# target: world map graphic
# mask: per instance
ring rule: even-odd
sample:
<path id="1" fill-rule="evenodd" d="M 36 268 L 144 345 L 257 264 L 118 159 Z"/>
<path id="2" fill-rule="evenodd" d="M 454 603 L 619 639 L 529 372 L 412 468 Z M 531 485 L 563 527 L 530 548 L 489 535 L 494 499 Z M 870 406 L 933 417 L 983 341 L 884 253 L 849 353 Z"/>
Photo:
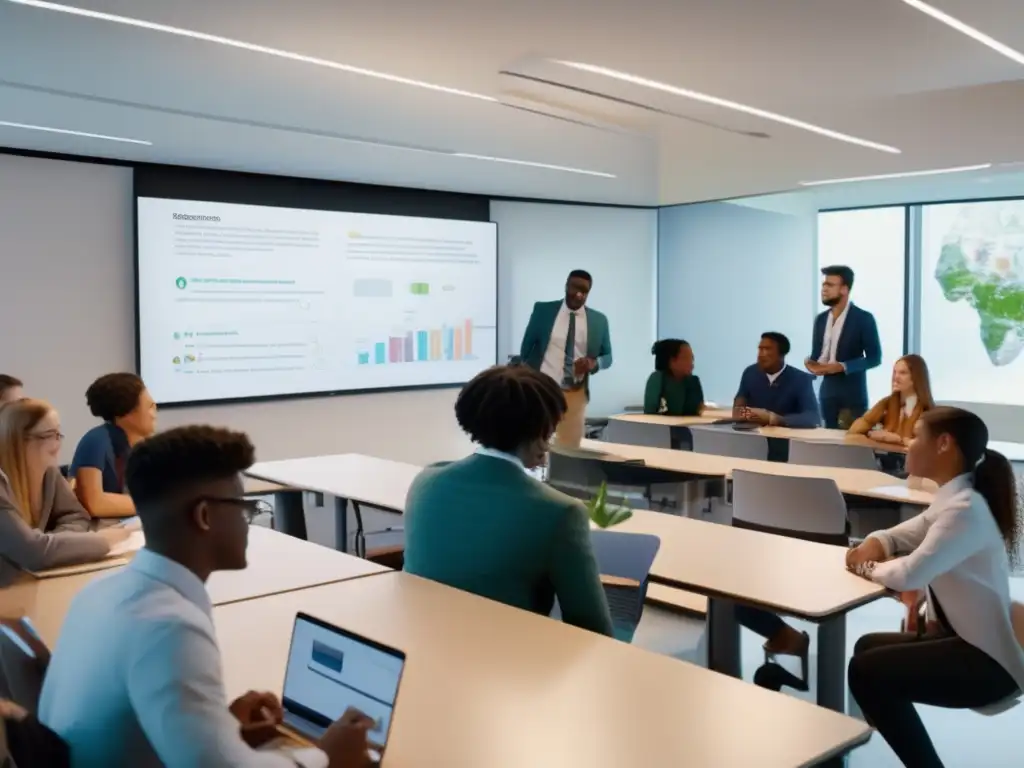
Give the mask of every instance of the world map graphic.
<path id="1" fill-rule="evenodd" d="M 952 302 L 966 301 L 977 313 L 980 321 L 980 340 L 993 366 L 1004 366 L 1014 361 L 1024 349 L 1024 200 L 1001 203 L 969 204 L 961 206 L 956 217 L 943 237 L 934 275 L 946 300 Z"/>

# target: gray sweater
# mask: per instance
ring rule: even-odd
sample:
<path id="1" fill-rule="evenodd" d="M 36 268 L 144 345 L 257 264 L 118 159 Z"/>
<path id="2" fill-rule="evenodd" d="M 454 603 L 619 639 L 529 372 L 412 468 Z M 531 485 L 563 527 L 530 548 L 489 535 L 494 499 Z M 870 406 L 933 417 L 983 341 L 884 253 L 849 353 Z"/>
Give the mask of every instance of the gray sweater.
<path id="1" fill-rule="evenodd" d="M 109 553 L 109 545 L 104 538 L 90 531 L 91 518 L 76 498 L 72 490 L 57 468 L 50 468 L 43 478 L 42 506 L 37 527 L 29 526 L 19 513 L 8 478 L 0 470 L 0 586 L 9 584 L 16 576 L 19 569 L 33 571 L 99 560 Z"/>

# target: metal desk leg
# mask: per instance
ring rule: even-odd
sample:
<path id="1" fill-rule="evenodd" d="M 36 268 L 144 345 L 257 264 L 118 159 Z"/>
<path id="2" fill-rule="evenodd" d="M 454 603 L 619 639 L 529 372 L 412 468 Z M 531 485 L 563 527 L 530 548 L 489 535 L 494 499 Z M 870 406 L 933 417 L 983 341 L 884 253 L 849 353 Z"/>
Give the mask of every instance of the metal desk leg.
<path id="1" fill-rule="evenodd" d="M 273 518 L 275 530 L 300 539 L 307 540 L 307 529 L 304 515 L 303 492 L 295 490 L 285 490 L 274 493 L 274 513 Z"/>
<path id="2" fill-rule="evenodd" d="M 334 499 L 335 535 L 335 548 L 339 551 L 344 553 L 348 551 L 348 528 L 347 521 L 348 499 L 337 497 Z"/>
<path id="3" fill-rule="evenodd" d="M 366 543 L 364 526 L 359 503 L 353 500 L 352 503 L 356 526 L 355 537 L 355 553 L 357 557 L 366 558 Z"/>
<path id="4" fill-rule="evenodd" d="M 817 697 L 818 705 L 841 713 L 845 713 L 846 643 L 846 614 L 841 614 L 818 624 Z"/>
<path id="5" fill-rule="evenodd" d="M 709 598 L 707 618 L 708 646 L 708 669 L 735 677 L 741 677 L 740 640 L 740 629 L 736 619 L 735 604 L 731 601 L 718 598 Z"/>

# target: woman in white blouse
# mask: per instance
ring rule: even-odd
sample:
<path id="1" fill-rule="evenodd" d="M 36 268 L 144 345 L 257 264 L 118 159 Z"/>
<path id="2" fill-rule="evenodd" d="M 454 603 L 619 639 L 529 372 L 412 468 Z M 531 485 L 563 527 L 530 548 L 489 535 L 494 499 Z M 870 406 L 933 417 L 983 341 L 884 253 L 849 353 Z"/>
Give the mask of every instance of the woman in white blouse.
<path id="1" fill-rule="evenodd" d="M 1009 592 L 1010 557 L 1015 553 L 1020 532 L 1015 477 L 1007 458 L 987 448 L 988 429 L 977 415 L 959 408 L 939 407 L 922 414 L 909 447 L 907 464 L 910 474 L 931 479 L 940 486 L 932 505 L 920 515 L 891 529 L 871 534 L 861 545 L 847 552 L 847 564 L 851 569 L 897 592 L 927 589 L 927 621 L 918 633 L 881 633 L 862 636 L 856 644 L 848 675 L 850 689 L 867 719 L 887 741 L 904 764 L 916 768 L 939 768 L 943 765 L 913 705 L 917 703 L 950 708 L 979 708 L 997 703 L 1024 690 L 1024 652 L 1014 633 Z"/>

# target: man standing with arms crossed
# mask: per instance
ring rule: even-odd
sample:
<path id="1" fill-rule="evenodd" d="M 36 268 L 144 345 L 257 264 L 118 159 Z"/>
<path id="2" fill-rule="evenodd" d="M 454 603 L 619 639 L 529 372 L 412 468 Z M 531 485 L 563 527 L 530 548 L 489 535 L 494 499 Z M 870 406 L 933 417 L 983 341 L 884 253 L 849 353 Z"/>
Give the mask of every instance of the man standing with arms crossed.
<path id="1" fill-rule="evenodd" d="M 560 384 L 567 402 L 567 409 L 555 432 L 555 443 L 567 447 L 579 447 L 584 434 L 586 405 L 589 400 L 589 376 L 611 366 L 613 361 L 607 316 L 585 306 L 592 284 L 591 274 L 583 270 L 573 270 L 567 279 L 564 300 L 536 303 L 524 334 L 520 353 L 523 363 L 547 375 Z"/>
<path id="2" fill-rule="evenodd" d="M 806 369 L 816 376 L 822 376 L 819 399 L 825 427 L 848 429 L 852 422 L 866 412 L 868 405 L 866 372 L 881 364 L 881 347 L 875 318 L 872 314 L 854 305 L 849 299 L 854 279 L 854 271 L 847 266 L 825 266 L 821 271 L 824 277 L 821 289 L 821 301 L 828 309 L 817 316 L 814 324 L 812 354 L 805 361 Z"/>

